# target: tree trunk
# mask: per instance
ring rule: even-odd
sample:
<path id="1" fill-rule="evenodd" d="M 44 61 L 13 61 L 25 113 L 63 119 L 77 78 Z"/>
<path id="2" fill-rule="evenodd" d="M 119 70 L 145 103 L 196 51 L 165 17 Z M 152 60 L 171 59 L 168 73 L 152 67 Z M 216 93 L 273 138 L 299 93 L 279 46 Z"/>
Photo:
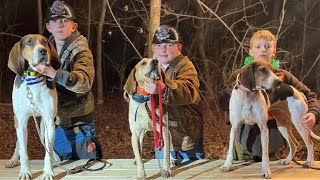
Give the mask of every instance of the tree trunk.
<path id="1" fill-rule="evenodd" d="M 96 63 L 96 71 L 97 89 L 97 104 L 103 104 L 104 101 L 103 96 L 103 87 L 102 64 L 102 35 L 104 22 L 106 11 L 107 4 L 107 0 L 103 0 L 102 5 L 101 13 L 99 22 L 98 26 L 97 39 L 97 44 Z"/>
<path id="2" fill-rule="evenodd" d="M 91 18 L 91 0 L 88 0 L 88 13 L 87 28 L 87 39 L 89 43 L 90 41 L 90 32 Z"/>
<path id="3" fill-rule="evenodd" d="M 156 30 L 160 25 L 160 21 L 161 7 L 161 0 L 151 0 L 150 3 L 150 11 L 149 28 L 148 38 L 147 51 L 147 56 L 148 58 L 152 58 L 153 57 L 152 42 L 153 36 Z"/>
<path id="4" fill-rule="evenodd" d="M 206 51 L 206 28 L 207 24 L 206 20 L 198 20 L 198 32 L 196 32 L 197 39 L 198 39 L 197 43 L 199 55 L 201 60 L 202 60 L 203 64 L 204 81 L 205 83 L 207 93 L 208 91 L 208 96 L 211 98 L 213 94 L 213 89 L 212 82 L 214 77 L 212 77 L 210 72 L 212 71 L 209 61 L 211 61 L 207 58 Z M 197 7 L 196 10 L 197 16 L 202 17 L 204 16 L 202 9 L 201 10 L 200 6 L 195 6 Z"/>
<path id="5" fill-rule="evenodd" d="M 42 13 L 42 0 L 38 0 L 37 2 L 38 10 L 38 32 L 39 34 L 43 34 L 43 25 L 42 20 L 43 22 Z"/>

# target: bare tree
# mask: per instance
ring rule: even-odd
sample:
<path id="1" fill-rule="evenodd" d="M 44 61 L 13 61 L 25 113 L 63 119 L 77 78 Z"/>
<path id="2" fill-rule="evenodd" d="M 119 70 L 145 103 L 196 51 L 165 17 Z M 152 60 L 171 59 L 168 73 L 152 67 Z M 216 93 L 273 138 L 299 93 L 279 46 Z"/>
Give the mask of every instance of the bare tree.
<path id="1" fill-rule="evenodd" d="M 90 35 L 91 21 L 91 3 L 92 5 L 91 0 L 88 0 L 88 11 L 87 26 L 87 39 L 89 43 L 90 41 Z"/>
<path id="2" fill-rule="evenodd" d="M 107 0 L 103 0 L 102 2 L 102 6 L 99 23 L 98 25 L 97 40 L 97 45 L 96 64 L 96 70 L 97 88 L 97 104 L 103 104 L 104 101 L 103 96 L 103 84 L 102 65 L 102 41 L 103 37 L 102 37 L 104 21 L 105 21 L 105 17 L 107 5 Z"/>
<path id="3" fill-rule="evenodd" d="M 148 38 L 147 51 L 147 57 L 150 58 L 153 56 L 152 47 L 152 42 L 153 36 L 157 28 L 158 26 L 159 28 L 160 22 L 161 4 L 161 0 L 150 0 L 150 11 L 149 28 Z"/>
<path id="4" fill-rule="evenodd" d="M 43 23 L 42 14 L 42 0 L 37 0 L 38 18 L 38 32 L 39 34 L 43 34 L 43 25 L 42 21 Z"/>

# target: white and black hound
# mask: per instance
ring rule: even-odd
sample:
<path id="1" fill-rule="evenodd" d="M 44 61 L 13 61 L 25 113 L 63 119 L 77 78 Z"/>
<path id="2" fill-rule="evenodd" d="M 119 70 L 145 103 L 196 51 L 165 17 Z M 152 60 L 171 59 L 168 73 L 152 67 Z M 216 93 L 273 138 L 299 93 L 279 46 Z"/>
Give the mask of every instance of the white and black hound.
<path id="1" fill-rule="evenodd" d="M 305 96 L 293 87 L 288 85 L 283 84 L 281 79 L 273 73 L 273 67 L 267 61 L 259 60 L 255 60 L 241 71 L 237 78 L 237 81 L 231 95 L 229 107 L 230 111 L 230 122 L 232 126 L 230 133 L 229 147 L 226 161 L 220 169 L 221 172 L 228 172 L 232 164 L 233 157 L 234 143 L 236 137 L 237 131 L 242 123 L 249 124 L 257 123 L 260 129 L 261 135 L 262 157 L 262 176 L 267 179 L 271 179 L 271 173 L 269 163 L 269 133 L 267 125 L 268 113 L 270 105 L 268 96 L 264 90 L 277 90 L 283 86 L 291 91 L 291 95 L 285 98 L 287 102 L 288 109 L 291 115 L 291 122 L 289 117 L 285 122 L 277 122 L 278 128 L 282 135 L 287 141 L 290 148 L 290 151 L 287 158 L 279 160 L 280 164 L 286 165 L 290 163 L 297 149 L 297 142 L 292 133 L 292 122 L 307 146 L 308 156 L 305 165 L 312 166 L 314 162 L 313 147 L 312 143 L 310 139 L 310 135 L 315 138 L 319 138 L 311 132 L 311 130 L 306 129 L 301 125 L 301 121 L 303 121 L 303 116 L 307 113 L 308 109 Z"/>
<path id="2" fill-rule="evenodd" d="M 54 176 L 52 164 L 53 148 L 55 133 L 55 126 L 54 119 L 57 113 L 57 93 L 54 82 L 47 81 L 46 77 L 41 74 L 35 72 L 29 67 L 29 63 L 35 66 L 41 63 L 46 65 L 50 65 L 56 69 L 60 68 L 61 63 L 55 50 L 46 38 L 40 35 L 32 34 L 24 36 L 19 42 L 18 41 L 10 51 L 8 66 L 11 70 L 17 74 L 14 81 L 12 96 L 13 109 L 16 119 L 15 126 L 18 139 L 15 152 L 11 159 L 7 162 L 6 167 L 13 167 L 19 164 L 19 154 L 21 167 L 20 168 L 19 179 L 32 179 L 29 164 L 29 160 L 27 152 L 27 139 L 28 141 L 27 123 L 30 116 L 42 116 L 41 125 L 41 141 L 45 143 L 46 153 L 45 153 L 43 173 L 43 179 L 53 179 Z"/>

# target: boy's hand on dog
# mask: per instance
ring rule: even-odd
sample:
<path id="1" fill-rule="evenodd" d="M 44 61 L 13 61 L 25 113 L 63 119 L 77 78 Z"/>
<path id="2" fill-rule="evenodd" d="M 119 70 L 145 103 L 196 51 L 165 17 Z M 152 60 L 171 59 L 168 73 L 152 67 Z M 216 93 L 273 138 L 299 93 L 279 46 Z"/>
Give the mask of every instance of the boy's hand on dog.
<path id="1" fill-rule="evenodd" d="M 56 71 L 51 65 L 47 65 L 40 63 L 38 65 L 34 66 L 31 64 L 28 65 L 33 69 L 33 70 L 42 74 L 51 78 L 54 78 L 56 73 Z"/>
<path id="2" fill-rule="evenodd" d="M 150 79 L 152 78 L 145 77 L 144 87 L 146 92 L 148 92 L 150 94 L 158 94 L 158 89 L 156 80 Z M 160 87 L 162 91 L 163 92 L 166 86 L 163 82 L 162 80 L 158 80 L 160 83 Z"/>
<path id="3" fill-rule="evenodd" d="M 315 116 L 313 113 L 307 113 L 303 118 L 302 124 L 304 128 L 309 129 L 310 129 L 314 126 L 316 121 Z"/>

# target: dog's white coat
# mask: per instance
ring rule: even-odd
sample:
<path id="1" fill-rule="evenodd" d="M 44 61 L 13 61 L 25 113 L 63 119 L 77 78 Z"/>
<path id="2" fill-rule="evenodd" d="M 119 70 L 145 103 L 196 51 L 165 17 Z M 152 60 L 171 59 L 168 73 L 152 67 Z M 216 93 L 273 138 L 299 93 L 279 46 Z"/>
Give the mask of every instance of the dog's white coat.
<path id="1" fill-rule="evenodd" d="M 135 157 L 135 162 L 138 167 L 138 173 L 137 177 L 140 179 L 144 179 L 146 177 L 146 173 L 144 167 L 141 154 L 142 154 L 143 144 L 143 139 L 146 132 L 152 130 L 152 122 L 145 107 L 145 103 L 147 103 L 151 110 L 150 102 L 139 103 L 132 99 L 132 95 L 130 95 L 129 110 L 129 121 L 130 129 L 132 134 L 131 139 L 132 146 Z M 135 81 L 133 82 L 127 82 L 128 84 L 137 85 L 143 89 L 144 87 L 144 83 L 145 75 L 151 70 L 150 78 L 159 78 L 160 74 L 160 68 L 158 64 L 156 69 L 152 70 L 151 59 L 144 58 L 136 65 L 132 73 L 134 74 L 134 78 L 128 78 L 128 81 Z M 169 147 L 170 145 L 172 150 L 173 148 L 171 143 L 171 138 L 170 131 L 168 134 L 166 124 L 163 124 L 163 129 L 162 129 L 164 141 L 164 157 L 161 172 L 162 177 L 170 177 L 171 173 L 170 166 L 174 166 L 174 161 L 171 155 Z M 165 119 L 167 116 L 163 115 L 163 123 L 166 123 Z M 159 126 L 157 123 L 157 130 L 159 133 Z M 136 115 L 135 116 L 137 108 L 139 108 Z"/>
<path id="2" fill-rule="evenodd" d="M 24 65 L 24 62 L 15 62 L 18 61 L 22 61 L 26 60 L 34 65 L 41 63 L 41 58 L 46 56 L 47 60 L 46 64 L 50 64 L 50 61 L 53 60 L 51 53 L 56 53 L 52 48 L 48 42 L 43 42 L 47 40 L 45 38 L 39 35 L 27 35 L 11 49 L 9 60 L 9 65 L 10 69 L 17 73 L 13 87 L 12 96 L 13 109 L 16 119 L 16 123 L 17 142 L 15 152 L 11 159 L 7 162 L 6 167 L 13 167 L 19 164 L 19 154 L 20 156 L 20 168 L 19 179 L 32 179 L 29 163 L 29 158 L 27 152 L 28 129 L 27 126 L 29 117 L 37 117 L 41 116 L 41 142 L 45 144 L 46 151 L 44 160 L 43 179 L 53 179 L 54 175 L 52 162 L 55 131 L 55 126 L 54 119 L 57 113 L 57 102 L 58 98 L 56 89 L 51 89 L 47 87 L 46 80 L 34 85 L 27 85 L 27 81 L 20 80 L 21 75 L 17 72 L 23 72 L 22 66 L 19 66 L 20 63 Z M 26 43 L 27 41 L 29 45 L 21 46 L 21 43 Z M 42 52 L 44 56 L 40 56 L 41 50 L 46 50 Z M 28 76 L 24 77 L 28 79 Z M 27 91 L 29 87 L 30 91 Z"/>

